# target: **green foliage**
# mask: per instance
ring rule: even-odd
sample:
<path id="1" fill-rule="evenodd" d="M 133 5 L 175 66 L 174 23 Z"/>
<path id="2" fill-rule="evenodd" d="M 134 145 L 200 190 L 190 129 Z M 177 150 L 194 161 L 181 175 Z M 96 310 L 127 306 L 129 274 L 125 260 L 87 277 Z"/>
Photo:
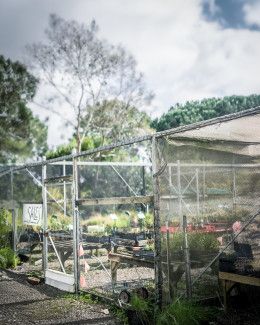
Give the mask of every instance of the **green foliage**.
<path id="1" fill-rule="evenodd" d="M 217 251 L 219 246 L 219 244 L 214 234 L 197 232 L 190 232 L 192 233 L 188 233 L 188 242 L 190 251 L 195 251 L 208 252 Z M 184 237 L 183 233 L 179 232 L 173 234 L 170 238 L 170 248 L 172 253 L 177 252 L 183 249 Z"/>
<path id="2" fill-rule="evenodd" d="M 117 218 L 116 220 L 112 220 L 112 219 L 109 214 L 95 214 L 91 216 L 91 217 L 87 219 L 82 221 L 81 224 L 84 226 L 93 226 L 95 225 L 100 226 L 104 226 L 107 232 L 111 232 L 113 228 L 122 229 L 130 228 L 133 222 L 137 217 L 137 213 L 133 210 L 126 214 L 125 211 L 115 211 Z M 146 229 L 149 229 L 153 227 L 153 215 L 150 213 L 146 214 L 145 213 L 144 225 Z"/>
<path id="3" fill-rule="evenodd" d="M 113 221 L 109 215 L 103 215 L 97 214 L 82 222 L 83 225 L 87 226 L 91 226 L 95 225 L 104 226 L 108 231 L 112 229 L 113 227 L 121 229 L 130 227 L 130 221 L 129 216 L 123 213 L 116 213 L 117 217 L 117 219 Z"/>
<path id="4" fill-rule="evenodd" d="M 177 301 L 163 309 L 156 319 L 156 325 L 198 325 L 204 322 L 208 322 L 213 319 L 216 314 L 215 309 L 200 306 L 190 301 Z"/>
<path id="5" fill-rule="evenodd" d="M 91 154 L 91 159 L 97 161 L 125 161 L 130 158 L 132 162 L 133 161 L 137 160 L 137 151 L 131 147 L 130 149 L 116 148 L 112 150 L 103 152 L 98 152 L 92 156 Z M 88 136 L 84 137 L 81 144 L 81 151 L 85 151 L 97 148 L 101 146 L 107 145 L 112 143 L 112 138 L 104 138 L 98 134 L 93 134 Z M 75 137 L 73 137 L 68 144 L 61 145 L 57 147 L 57 148 L 53 150 L 49 150 L 46 154 L 46 159 L 51 159 L 71 154 L 73 149 L 77 149 L 77 143 Z"/>
<path id="6" fill-rule="evenodd" d="M 16 161 L 18 157 L 22 158 L 43 154 L 47 148 L 47 127 L 43 125 L 38 118 L 34 117 L 31 111 L 27 106 L 27 103 L 34 97 L 37 84 L 37 80 L 32 75 L 28 73 L 25 67 L 20 63 L 9 60 L 0 55 L 0 136 L 1 140 L 0 145 L 0 162 L 12 161 Z"/>
<path id="7" fill-rule="evenodd" d="M 87 125 L 91 133 L 96 135 L 102 140 L 102 144 L 107 141 L 111 142 L 115 142 L 117 141 L 146 133 L 150 133 L 151 131 L 150 125 L 151 121 L 148 115 L 144 112 L 140 111 L 135 107 L 121 101 L 117 100 L 105 100 L 101 103 L 102 104 L 98 103 L 93 111 L 92 119 L 90 125 L 88 118 L 83 119 L 81 124 L 84 129 Z"/>
<path id="8" fill-rule="evenodd" d="M 46 153 L 46 157 L 47 159 L 51 159 L 64 156 L 66 155 L 70 155 L 72 153 L 72 149 L 75 148 L 70 144 L 66 144 L 68 145 L 62 145 L 58 146 L 55 150 L 51 150 Z"/>
<path id="9" fill-rule="evenodd" d="M 153 228 L 154 219 L 154 215 L 151 213 L 146 213 L 145 216 L 144 223 L 146 228 L 148 229 Z"/>
<path id="10" fill-rule="evenodd" d="M 151 321 L 154 317 L 154 306 L 150 300 L 141 298 L 137 295 L 133 295 L 131 298 L 131 307 L 136 313 L 139 320 L 144 324 L 150 324 Z"/>
<path id="11" fill-rule="evenodd" d="M 188 236 L 188 241 L 190 248 L 195 250 L 195 249 L 203 251 L 217 251 L 219 246 L 219 244 L 214 234 L 204 233 L 189 233 Z"/>
<path id="12" fill-rule="evenodd" d="M 68 230 L 70 225 L 72 224 L 72 218 L 68 216 L 62 215 L 64 214 L 58 213 L 60 214 L 53 215 L 49 218 L 48 219 L 48 227 L 52 230 Z"/>
<path id="13" fill-rule="evenodd" d="M 76 299 L 80 299 L 79 300 L 89 304 L 97 304 L 98 302 L 98 298 L 93 295 L 85 293 L 82 292 L 79 296 L 76 296 L 74 295 Z"/>
<path id="14" fill-rule="evenodd" d="M 19 259 L 12 249 L 8 247 L 6 247 L 0 249 L 0 268 L 12 268 L 16 267 L 19 262 Z"/>
<path id="15" fill-rule="evenodd" d="M 168 129 L 201 121 L 248 109 L 255 107 L 260 105 L 260 95 L 251 95 L 249 96 L 227 96 L 223 98 L 212 98 L 204 99 L 200 101 L 189 101 L 184 104 L 177 104 L 171 107 L 168 112 L 164 114 L 159 118 L 152 121 L 151 126 L 158 131 L 162 131 Z"/>
<path id="16" fill-rule="evenodd" d="M 10 241 L 11 223 L 11 214 L 8 210 L 1 208 L 0 211 L 0 248 L 5 247 L 10 245 Z"/>

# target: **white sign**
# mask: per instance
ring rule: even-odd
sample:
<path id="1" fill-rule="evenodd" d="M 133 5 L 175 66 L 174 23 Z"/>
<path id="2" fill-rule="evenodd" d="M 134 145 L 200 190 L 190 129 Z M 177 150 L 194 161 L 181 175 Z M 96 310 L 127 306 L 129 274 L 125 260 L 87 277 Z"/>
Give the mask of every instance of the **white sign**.
<path id="1" fill-rule="evenodd" d="M 41 225 L 42 223 L 42 204 L 23 204 L 23 222 L 24 224 L 33 225 Z"/>

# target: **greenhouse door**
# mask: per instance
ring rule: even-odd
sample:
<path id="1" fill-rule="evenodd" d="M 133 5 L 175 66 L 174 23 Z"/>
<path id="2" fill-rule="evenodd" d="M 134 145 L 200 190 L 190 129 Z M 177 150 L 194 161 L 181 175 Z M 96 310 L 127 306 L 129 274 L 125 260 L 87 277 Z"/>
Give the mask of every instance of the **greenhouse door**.
<path id="1" fill-rule="evenodd" d="M 72 176 L 65 176 L 63 173 L 63 176 L 47 178 L 46 177 L 43 186 L 43 215 L 44 223 L 43 227 L 44 231 L 43 246 L 44 271 L 45 275 L 45 283 L 65 291 L 71 292 L 75 292 L 75 265 L 74 260 L 76 248 L 75 247 L 74 220 L 73 185 Z"/>

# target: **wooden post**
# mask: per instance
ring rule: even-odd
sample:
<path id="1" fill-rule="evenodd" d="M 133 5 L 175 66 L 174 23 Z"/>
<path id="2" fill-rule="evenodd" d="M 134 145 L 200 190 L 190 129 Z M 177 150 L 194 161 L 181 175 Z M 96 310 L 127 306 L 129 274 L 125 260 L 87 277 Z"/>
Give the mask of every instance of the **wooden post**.
<path id="1" fill-rule="evenodd" d="M 112 285 L 115 285 L 117 281 L 117 270 L 119 266 L 119 262 L 115 261 L 110 261 L 111 273 Z"/>

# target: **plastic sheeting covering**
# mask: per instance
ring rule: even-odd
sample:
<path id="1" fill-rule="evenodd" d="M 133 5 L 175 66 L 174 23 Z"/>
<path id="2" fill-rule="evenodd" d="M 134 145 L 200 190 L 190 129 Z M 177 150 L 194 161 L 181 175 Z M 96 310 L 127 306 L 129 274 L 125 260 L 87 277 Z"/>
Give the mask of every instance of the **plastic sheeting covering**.
<path id="1" fill-rule="evenodd" d="M 215 150 L 232 152 L 238 154 L 254 157 L 260 157 L 260 113 L 253 115 L 245 116 L 215 124 L 201 127 L 169 136 L 169 139 L 173 140 L 176 145 L 193 145 Z"/>

